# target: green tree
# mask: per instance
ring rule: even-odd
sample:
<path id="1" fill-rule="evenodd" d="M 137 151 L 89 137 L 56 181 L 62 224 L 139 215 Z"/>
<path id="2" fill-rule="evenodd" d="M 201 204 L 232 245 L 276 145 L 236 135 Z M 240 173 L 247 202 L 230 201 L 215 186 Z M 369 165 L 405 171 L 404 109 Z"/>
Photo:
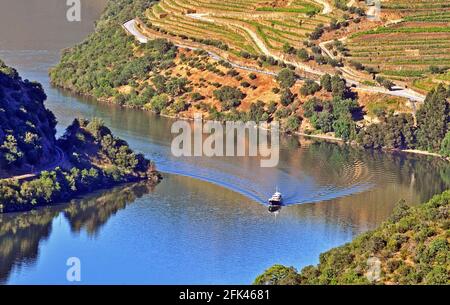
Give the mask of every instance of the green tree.
<path id="1" fill-rule="evenodd" d="M 440 152 L 443 156 L 448 157 L 450 157 L 450 131 L 448 131 L 444 139 L 441 144 L 441 148 Z"/>
<path id="2" fill-rule="evenodd" d="M 172 106 L 173 106 L 173 110 L 177 113 L 187 110 L 189 106 L 183 99 L 180 99 L 175 102 L 174 102 Z"/>
<path id="3" fill-rule="evenodd" d="M 441 148 L 441 144 L 447 132 L 450 118 L 449 115 L 450 108 L 447 99 L 447 92 L 443 85 L 439 85 L 436 89 L 434 89 L 428 94 L 422 107 L 418 110 L 416 115 L 417 119 L 417 138 L 418 146 L 422 149 L 432 151 L 439 151 Z"/>
<path id="4" fill-rule="evenodd" d="M 310 118 L 317 112 L 321 110 L 321 101 L 318 99 L 314 97 L 309 99 L 302 105 L 303 111 L 303 113 L 305 117 Z"/>
<path id="5" fill-rule="evenodd" d="M 18 146 L 18 143 L 14 135 L 7 135 L 5 140 L 3 144 L 0 146 L 0 150 L 2 154 L 3 158 L 2 163 L 4 163 L 4 165 L 8 167 L 14 165 L 20 165 L 21 162 L 24 156 L 24 154 L 20 149 Z"/>
<path id="6" fill-rule="evenodd" d="M 105 126 L 104 122 L 102 119 L 95 117 L 97 118 L 94 118 L 87 124 L 86 129 L 87 130 L 97 139 L 100 139 L 101 135 L 102 128 Z"/>
<path id="7" fill-rule="evenodd" d="M 321 78 L 320 83 L 321 87 L 326 90 L 326 91 L 331 92 L 333 88 L 332 85 L 332 79 L 330 75 L 328 74 L 324 74 Z"/>
<path id="8" fill-rule="evenodd" d="M 289 116 L 286 122 L 285 129 L 286 132 L 291 133 L 298 131 L 299 126 L 300 128 L 301 120 L 297 115 L 293 114 L 294 115 Z"/>
<path id="9" fill-rule="evenodd" d="M 334 122 L 333 123 L 333 127 L 336 136 L 341 138 L 345 141 L 351 140 L 355 138 L 356 134 L 356 126 L 354 122 L 351 118 L 342 116 Z"/>
<path id="10" fill-rule="evenodd" d="M 219 89 L 214 90 L 213 93 L 214 97 L 220 101 L 223 102 L 234 100 L 234 99 L 239 100 L 243 99 L 246 95 L 243 93 L 238 89 L 234 87 L 228 86 L 224 86 Z"/>
<path id="11" fill-rule="evenodd" d="M 345 92 L 346 94 L 346 84 L 345 80 L 338 75 L 336 73 L 331 79 L 332 93 L 333 97 L 335 97 L 344 98 Z"/>
<path id="12" fill-rule="evenodd" d="M 296 80 L 296 77 L 295 72 L 287 68 L 284 68 L 279 72 L 277 76 L 277 80 L 283 88 L 289 88 L 293 86 L 295 84 Z"/>
<path id="13" fill-rule="evenodd" d="M 323 112 L 315 113 L 311 118 L 311 122 L 314 128 L 319 129 L 324 133 L 327 133 L 333 131 L 333 126 L 334 118 L 333 114 L 327 111 L 321 111 Z"/>
<path id="14" fill-rule="evenodd" d="M 305 95 L 303 96 L 313 95 L 321 89 L 320 85 L 314 81 L 309 79 L 308 78 L 300 89 L 300 94 Z"/>

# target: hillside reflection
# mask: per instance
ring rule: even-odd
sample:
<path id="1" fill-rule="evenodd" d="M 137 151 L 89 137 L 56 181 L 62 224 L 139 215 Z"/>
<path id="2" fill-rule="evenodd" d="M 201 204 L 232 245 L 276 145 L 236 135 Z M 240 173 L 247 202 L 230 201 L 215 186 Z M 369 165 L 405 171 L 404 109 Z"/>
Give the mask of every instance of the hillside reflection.
<path id="1" fill-rule="evenodd" d="M 21 266 L 34 264 L 38 258 L 39 254 L 39 244 L 49 238 L 52 232 L 52 220 L 62 213 L 68 221 L 72 232 L 79 232 L 84 229 L 90 235 L 94 236 L 111 217 L 146 194 L 152 192 L 154 187 L 145 182 L 136 184 L 118 187 L 111 190 L 104 190 L 83 199 L 73 200 L 69 203 L 64 205 L 52 207 L 47 207 L 37 210 L 19 214 L 10 214 L 0 215 L 0 283 L 6 282 L 13 267 L 20 269 Z"/>

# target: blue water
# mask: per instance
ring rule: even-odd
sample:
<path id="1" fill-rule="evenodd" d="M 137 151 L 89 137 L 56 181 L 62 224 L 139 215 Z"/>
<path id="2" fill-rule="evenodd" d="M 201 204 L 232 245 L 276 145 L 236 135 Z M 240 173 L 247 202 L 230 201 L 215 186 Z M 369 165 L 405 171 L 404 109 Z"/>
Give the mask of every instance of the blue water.
<path id="1" fill-rule="evenodd" d="M 365 151 L 344 146 L 294 137 L 281 137 L 280 164 L 275 168 L 260 168 L 258 158 L 174 158 L 170 152 L 170 144 L 173 137 L 170 133 L 171 120 L 140 111 L 100 104 L 56 90 L 49 85 L 47 70 L 58 61 L 58 54 L 51 51 L 0 51 L 0 58 L 17 67 L 22 76 L 42 83 L 48 95 L 47 105 L 55 114 L 59 122 L 58 135 L 77 116 L 88 118 L 99 117 L 119 136 L 127 140 L 130 146 L 156 161 L 158 168 L 165 173 L 163 182 L 154 189 L 136 186 L 124 186 L 94 194 L 61 206 L 15 215 L 0 215 L 0 282 L 13 283 L 49 283 L 66 284 L 66 260 L 70 257 L 80 257 L 82 265 L 82 283 L 215 284 L 248 284 L 266 268 L 276 263 L 291 265 L 298 268 L 317 263 L 320 253 L 349 241 L 357 234 L 373 228 L 389 216 L 396 201 L 405 199 L 412 204 L 417 204 L 448 187 L 450 182 L 448 164 L 426 157 L 396 155 Z M 288 204 L 277 214 L 268 213 L 265 202 L 277 184 L 282 191 Z"/>
<path id="2" fill-rule="evenodd" d="M 158 117 L 140 110 L 124 109 L 112 106 L 86 101 L 80 104 L 80 98 L 54 89 L 50 86 L 46 71 L 57 63 L 58 57 L 53 51 L 2 51 L 0 55 L 19 65 L 23 65 L 23 58 L 33 58 L 32 65 L 21 71 L 22 76 L 31 80 L 37 80 L 43 84 L 48 96 L 47 106 L 54 112 L 59 121 L 58 130 L 58 136 L 62 134 L 67 126 L 72 122 L 74 117 L 83 117 L 89 119 L 93 117 L 101 117 L 116 135 L 126 139 L 133 148 L 155 161 L 161 171 L 198 178 L 230 188 L 260 203 L 265 203 L 273 192 L 277 183 L 282 190 L 286 204 L 295 204 L 309 202 L 318 202 L 368 190 L 375 185 L 369 173 L 365 168 L 363 173 L 355 173 L 356 165 L 366 166 L 357 159 L 340 161 L 329 165 L 323 155 L 313 156 L 307 162 L 319 165 L 321 173 L 314 178 L 309 174 L 292 167 L 292 155 L 296 151 L 282 145 L 281 158 L 279 165 L 275 168 L 263 168 L 259 166 L 260 162 L 258 158 L 231 157 L 215 158 L 202 157 L 192 158 L 176 158 L 172 156 L 170 149 L 171 142 L 174 136 L 170 132 L 172 120 Z M 301 153 L 310 149 L 307 143 L 300 147 L 297 142 L 297 151 Z"/>
<path id="3" fill-rule="evenodd" d="M 316 253 L 350 240 L 353 234 L 351 226 L 343 227 L 327 224 L 325 220 L 313 216 L 311 210 L 306 208 L 304 218 L 288 214 L 270 215 L 260 205 L 219 187 L 175 176 L 167 176 L 165 182 L 158 186 L 156 192 L 142 197 L 113 217 L 92 236 L 85 229 L 74 233 L 62 212 L 51 222 L 52 232 L 48 240 L 41 242 L 38 262 L 16 270 L 9 277 L 8 283 L 66 283 L 65 275 L 67 268 L 65 264 L 68 257 L 80 257 L 82 266 L 82 283 L 135 283 L 180 284 L 220 283 L 224 284 L 249 283 L 265 268 L 277 262 L 297 266 L 314 263 L 318 259 L 309 253 Z M 208 188 L 207 193 L 202 190 Z"/>

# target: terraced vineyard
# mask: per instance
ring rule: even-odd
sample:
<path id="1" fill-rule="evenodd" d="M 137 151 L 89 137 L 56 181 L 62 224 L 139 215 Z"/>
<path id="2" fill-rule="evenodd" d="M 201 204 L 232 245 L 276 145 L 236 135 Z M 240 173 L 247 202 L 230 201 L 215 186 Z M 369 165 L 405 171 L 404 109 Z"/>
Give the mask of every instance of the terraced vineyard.
<path id="1" fill-rule="evenodd" d="M 404 0 L 382 1 L 382 17 L 391 20 L 400 20 L 387 26 L 382 26 L 373 30 L 354 34 L 347 44 L 352 60 L 377 69 L 384 75 L 394 80 L 401 80 L 413 83 L 418 89 L 429 90 L 431 86 L 437 82 L 446 82 L 449 77 L 443 74 L 445 69 L 435 69 L 450 66 L 450 1 L 438 0 L 418 0 L 414 1 Z M 434 66 L 432 69 L 434 74 L 429 69 Z"/>
<path id="2" fill-rule="evenodd" d="M 245 51 L 251 54 L 266 54 L 270 51 L 279 51 L 285 43 L 295 46 L 300 46 L 310 32 L 314 30 L 317 25 L 327 23 L 331 19 L 330 15 L 324 16 L 319 14 L 324 7 L 313 1 L 309 0 L 277 0 L 273 1 L 249 0 L 163 0 L 147 11 L 148 22 L 152 25 L 163 29 L 170 34 L 198 39 L 207 39 L 221 41 L 231 48 L 233 52 Z"/>

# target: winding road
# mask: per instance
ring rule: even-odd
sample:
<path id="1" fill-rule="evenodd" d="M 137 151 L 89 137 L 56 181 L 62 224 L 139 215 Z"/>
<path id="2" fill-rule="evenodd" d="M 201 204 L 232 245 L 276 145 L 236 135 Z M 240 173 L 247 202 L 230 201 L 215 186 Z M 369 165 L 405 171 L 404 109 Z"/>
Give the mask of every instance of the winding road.
<path id="1" fill-rule="evenodd" d="M 277 60 L 282 61 L 286 63 L 294 66 L 302 70 L 315 75 L 321 76 L 325 73 L 314 69 L 305 64 L 300 63 L 287 60 L 271 52 L 264 43 L 255 32 L 248 28 L 238 24 L 233 24 L 233 26 L 236 26 L 246 31 L 264 55 L 269 56 Z M 186 16 L 192 18 L 206 22 L 217 22 L 209 18 L 204 18 L 209 14 L 186 14 Z"/>
<path id="2" fill-rule="evenodd" d="M 339 69 L 348 83 L 358 90 L 375 93 L 382 93 L 388 95 L 407 98 L 412 101 L 423 102 L 425 98 L 424 96 L 412 90 L 397 86 L 392 90 L 388 90 L 382 87 L 378 87 L 362 85 L 359 81 L 360 77 L 347 67 L 341 67 Z M 282 61 L 310 74 L 321 76 L 325 74 L 324 72 L 315 69 L 305 64 L 298 62 L 290 61 L 271 52 L 254 31 L 241 25 L 235 25 L 247 32 L 264 55 L 273 57 L 274 59 Z M 142 33 L 137 27 L 137 19 L 133 19 L 123 24 L 123 28 L 130 34 L 134 36 L 140 43 L 146 43 L 149 38 Z M 215 53 L 208 50 L 202 49 L 208 53 L 213 58 L 226 61 L 234 67 L 253 72 L 261 73 L 269 75 L 276 75 L 275 73 L 244 66 L 231 61 L 222 57 Z M 216 22 L 206 13 L 196 13 L 194 14 L 186 14 L 186 16 L 197 20 L 211 23 Z M 329 57 L 334 58 L 333 54 L 325 46 L 332 41 L 328 41 L 319 44 L 320 47 Z M 188 46 L 180 44 L 176 44 L 176 46 L 193 50 L 197 50 L 202 48 Z M 324 6 L 324 11 L 328 7 Z M 328 3 L 329 8 L 331 8 Z"/>
<path id="3" fill-rule="evenodd" d="M 324 0 L 312 0 L 315 2 L 323 6 L 324 8 L 322 12 L 322 14 L 326 15 L 327 14 L 331 13 L 332 11 L 332 7 L 328 1 Z"/>
<path id="4" fill-rule="evenodd" d="M 213 59 L 218 61 L 222 61 L 226 62 L 232 66 L 232 67 L 237 68 L 251 72 L 259 73 L 273 76 L 277 76 L 277 73 L 269 71 L 254 68 L 235 63 L 209 50 L 204 49 L 183 44 L 174 43 L 174 45 L 180 48 L 192 50 L 201 50 L 207 52 L 209 56 Z M 137 20 L 134 19 L 127 22 L 123 25 L 127 32 L 136 37 L 137 40 L 142 43 L 147 43 L 148 38 L 137 29 Z M 139 39 L 137 37 L 141 37 Z M 141 38 L 144 37 L 145 39 Z"/>
<path id="5" fill-rule="evenodd" d="M 260 50 L 263 54 L 268 56 L 272 56 L 271 52 L 268 49 L 264 43 L 258 36 L 256 33 L 245 27 L 241 25 L 237 24 L 233 24 L 233 26 L 239 27 L 241 29 L 247 32 Z M 187 17 L 205 22 L 213 23 L 217 23 L 213 19 L 205 17 L 209 15 L 210 14 L 204 13 L 201 14 L 195 13 L 191 14 L 186 14 L 186 18 Z"/>
<path id="6" fill-rule="evenodd" d="M 58 147 L 57 146 L 55 147 L 56 157 L 54 161 L 41 167 L 33 170 L 30 173 L 17 175 L 5 178 L 0 179 L 0 181 L 5 180 L 18 180 L 16 181 L 27 180 L 36 177 L 43 171 L 50 170 L 52 170 L 59 166 L 63 165 L 65 161 L 65 155 L 63 151 Z"/>

